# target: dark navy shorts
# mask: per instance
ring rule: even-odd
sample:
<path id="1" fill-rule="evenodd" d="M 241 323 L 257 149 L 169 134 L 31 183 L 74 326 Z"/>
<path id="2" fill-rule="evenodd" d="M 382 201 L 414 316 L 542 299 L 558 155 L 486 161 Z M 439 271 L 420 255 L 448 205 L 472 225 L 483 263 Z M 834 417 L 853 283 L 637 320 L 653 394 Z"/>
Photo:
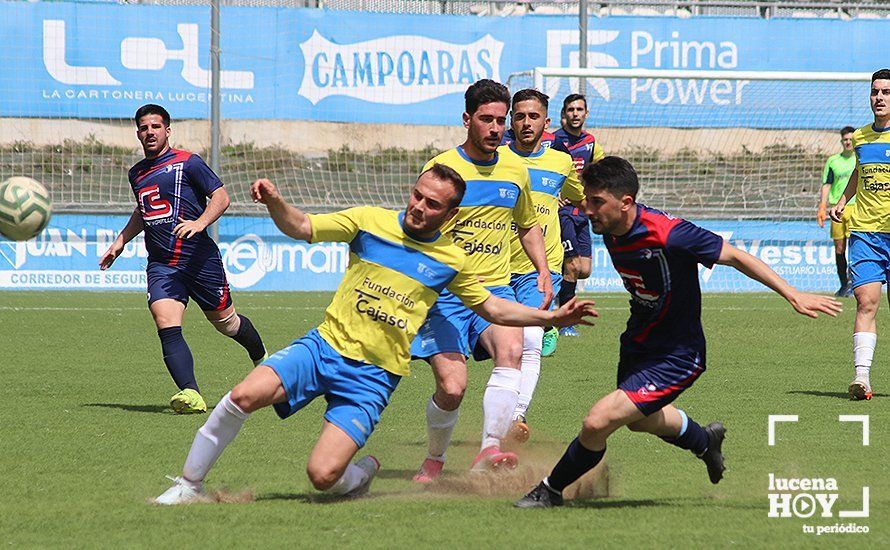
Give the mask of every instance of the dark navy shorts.
<path id="1" fill-rule="evenodd" d="M 170 266 L 159 262 L 150 262 L 147 268 L 147 289 L 149 306 L 155 301 L 163 299 L 173 299 L 187 305 L 191 297 L 203 311 L 222 311 L 233 304 L 221 258 L 217 253 L 200 262 L 192 261 L 187 265 Z"/>
<path id="2" fill-rule="evenodd" d="M 671 403 L 695 382 L 705 369 L 704 353 L 692 352 L 666 355 L 660 354 L 631 353 L 622 351 L 618 369 L 617 387 L 623 391 L 644 415 L 648 416 Z"/>
<path id="3" fill-rule="evenodd" d="M 591 235 L 588 218 L 576 207 L 570 204 L 569 205 L 561 206 L 558 211 L 561 231 L 561 237 L 565 258 L 580 257 L 591 257 L 592 253 Z"/>

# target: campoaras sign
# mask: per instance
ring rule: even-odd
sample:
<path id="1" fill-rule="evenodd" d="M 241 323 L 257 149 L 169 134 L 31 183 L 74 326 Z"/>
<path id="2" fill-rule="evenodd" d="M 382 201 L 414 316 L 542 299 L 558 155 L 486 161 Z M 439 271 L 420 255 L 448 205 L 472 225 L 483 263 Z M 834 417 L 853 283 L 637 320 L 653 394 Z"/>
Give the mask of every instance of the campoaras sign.
<path id="1" fill-rule="evenodd" d="M 329 96 L 345 96 L 376 103 L 397 104 L 415 103 L 454 93 L 463 93 L 470 84 L 484 77 L 500 81 L 500 60 L 504 44 L 489 35 L 468 44 L 453 43 L 417 35 L 396 35 L 350 44 L 337 44 L 324 37 L 316 29 L 309 39 L 299 45 L 304 57 L 304 74 L 298 93 L 314 104 Z"/>

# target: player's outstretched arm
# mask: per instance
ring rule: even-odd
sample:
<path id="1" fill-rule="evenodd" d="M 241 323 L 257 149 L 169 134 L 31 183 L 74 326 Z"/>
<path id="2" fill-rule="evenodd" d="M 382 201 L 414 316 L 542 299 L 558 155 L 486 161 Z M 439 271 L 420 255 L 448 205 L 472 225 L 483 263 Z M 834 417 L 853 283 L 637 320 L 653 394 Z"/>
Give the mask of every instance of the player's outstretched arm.
<path id="1" fill-rule="evenodd" d="M 312 233 L 311 221 L 307 215 L 299 209 L 287 203 L 270 180 L 262 178 L 257 180 L 251 185 L 250 192 L 254 202 L 260 202 L 266 206 L 272 219 L 281 232 L 290 237 L 299 240 L 310 241 Z"/>
<path id="2" fill-rule="evenodd" d="M 858 161 L 843 193 L 836 204 L 829 209 L 829 215 L 831 219 L 838 223 L 843 223 L 843 212 L 848 201 L 855 195 L 858 184 Z"/>
<path id="3" fill-rule="evenodd" d="M 562 327 L 576 325 L 594 325 L 592 319 L 599 316 L 594 308 L 595 302 L 590 300 L 578 301 L 574 298 L 555 311 L 535 309 L 491 295 L 483 302 L 470 308 L 491 323 L 504 326 L 553 326 Z"/>
<path id="4" fill-rule="evenodd" d="M 526 228 L 518 227 L 517 230 L 520 242 L 522 246 L 538 273 L 537 282 L 537 289 L 544 294 L 543 300 L 540 309 L 545 310 L 549 309 L 554 294 L 553 292 L 552 279 L 547 261 L 545 243 L 544 245 L 543 233 L 539 225 L 535 225 L 530 228 Z"/>
<path id="5" fill-rule="evenodd" d="M 100 259 L 99 265 L 101 270 L 106 270 L 111 266 L 123 250 L 125 245 L 142 232 L 144 228 L 144 224 L 141 212 L 138 207 L 133 212 L 124 228 Z"/>
<path id="6" fill-rule="evenodd" d="M 801 292 L 789 284 L 766 264 L 754 256 L 729 244 L 724 242 L 717 264 L 731 266 L 752 279 L 762 283 L 776 292 L 788 301 L 797 312 L 816 319 L 819 312 L 835 317 L 842 309 L 839 302 L 830 297 Z"/>

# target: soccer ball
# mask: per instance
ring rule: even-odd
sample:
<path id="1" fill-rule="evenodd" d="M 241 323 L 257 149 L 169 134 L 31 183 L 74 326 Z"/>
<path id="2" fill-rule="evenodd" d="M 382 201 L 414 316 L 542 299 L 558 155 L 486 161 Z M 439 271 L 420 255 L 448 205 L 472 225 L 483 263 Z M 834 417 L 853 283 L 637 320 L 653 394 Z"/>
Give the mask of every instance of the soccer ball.
<path id="1" fill-rule="evenodd" d="M 0 183 L 0 234 L 14 241 L 24 241 L 35 237 L 46 227 L 50 219 L 52 206 L 48 191 L 41 183 L 29 177 L 15 176 Z"/>

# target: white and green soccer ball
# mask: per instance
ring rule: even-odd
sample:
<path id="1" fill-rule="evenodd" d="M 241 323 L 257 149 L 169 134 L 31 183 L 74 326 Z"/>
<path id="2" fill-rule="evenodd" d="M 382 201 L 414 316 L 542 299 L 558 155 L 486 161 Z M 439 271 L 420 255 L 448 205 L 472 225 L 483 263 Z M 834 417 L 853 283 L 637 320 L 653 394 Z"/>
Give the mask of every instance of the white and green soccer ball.
<path id="1" fill-rule="evenodd" d="M 16 241 L 28 240 L 38 235 L 48 224 L 51 216 L 52 206 L 48 191 L 41 183 L 29 177 L 15 176 L 0 183 L 0 233 L 7 238 Z"/>

